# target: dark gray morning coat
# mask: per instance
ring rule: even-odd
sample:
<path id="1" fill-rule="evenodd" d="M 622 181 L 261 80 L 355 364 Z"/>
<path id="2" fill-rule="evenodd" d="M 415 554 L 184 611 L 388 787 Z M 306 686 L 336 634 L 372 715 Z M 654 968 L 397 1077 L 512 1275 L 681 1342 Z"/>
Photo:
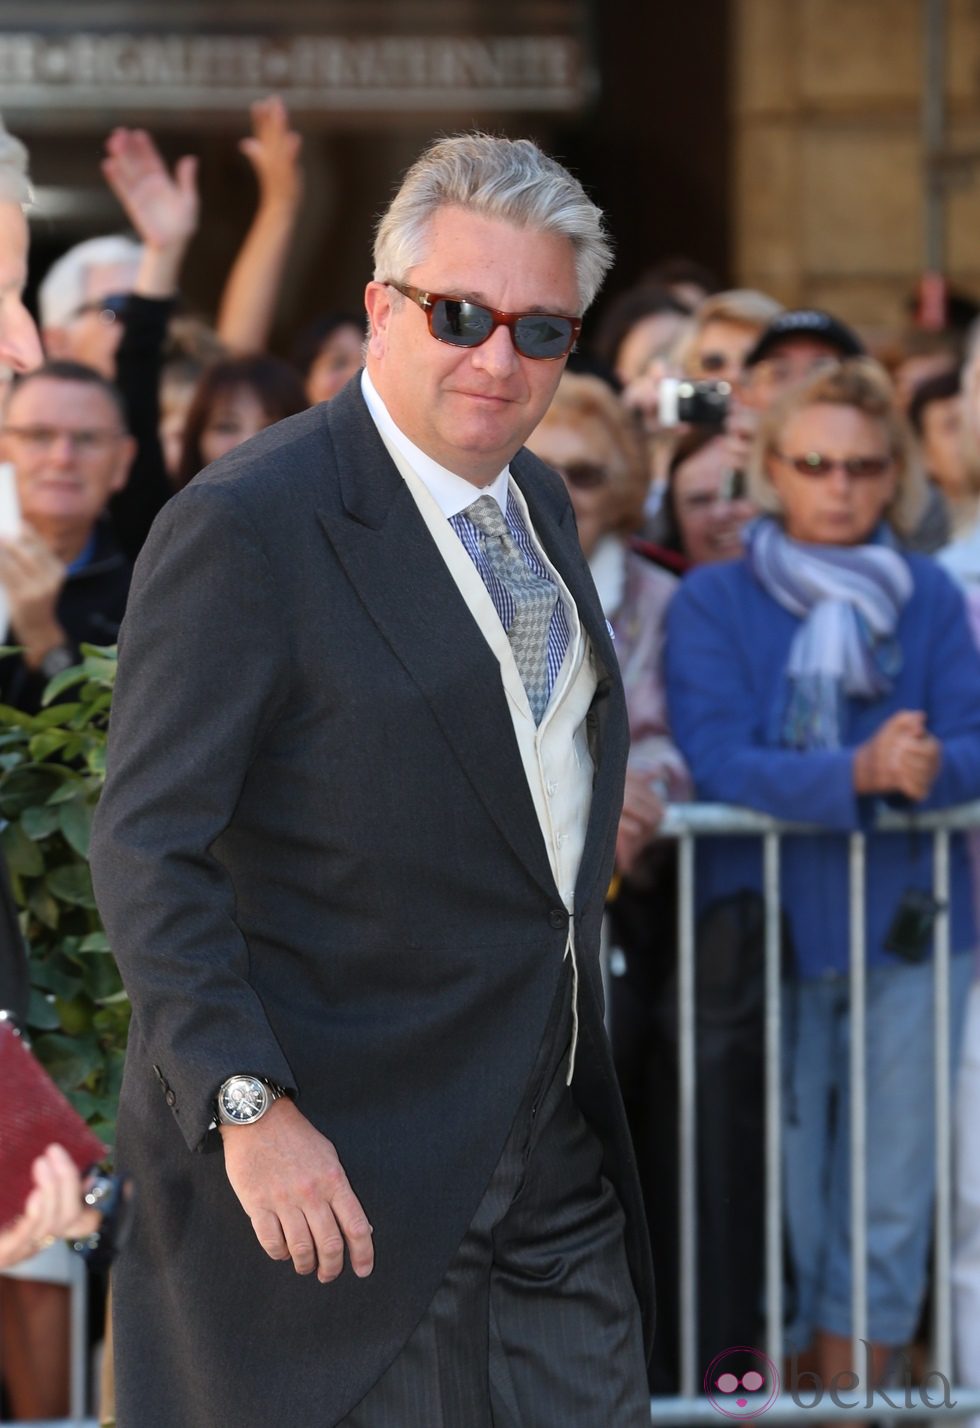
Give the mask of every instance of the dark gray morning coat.
<path id="1" fill-rule="evenodd" d="M 140 1202 L 133 1238 L 114 1271 L 120 1428 L 328 1428 L 379 1378 L 419 1320 L 480 1201 L 524 1090 L 556 987 L 566 941 L 566 919 L 521 763 L 499 669 L 376 431 L 355 379 L 336 400 L 278 424 L 212 466 L 163 510 L 138 563 L 121 641 L 106 787 L 95 825 L 92 862 L 98 901 L 135 1010 L 119 1117 L 118 1162 L 136 1175 Z M 649 1333 L 653 1310 L 646 1234 L 628 1135 L 602 1024 L 598 937 L 621 800 L 629 732 L 617 664 L 560 479 L 524 451 L 511 463 L 540 538 L 575 599 L 598 661 L 599 686 L 588 719 L 597 775 L 576 896 L 581 1028 L 574 1094 L 607 1146 L 607 1169 L 626 1207 L 631 1267 Z M 375 1230 L 376 1271 L 362 1282 L 348 1271 L 327 1287 L 265 1257 L 225 1177 L 219 1137 L 207 1131 L 216 1086 L 232 1071 L 253 1071 L 295 1090 L 299 1107 L 332 1141 Z"/>

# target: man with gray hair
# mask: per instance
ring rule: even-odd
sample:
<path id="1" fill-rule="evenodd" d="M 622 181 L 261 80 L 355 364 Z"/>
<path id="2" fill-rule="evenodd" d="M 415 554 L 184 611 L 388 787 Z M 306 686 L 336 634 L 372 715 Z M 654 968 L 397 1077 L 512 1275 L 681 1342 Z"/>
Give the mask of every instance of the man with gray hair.
<path id="1" fill-rule="evenodd" d="M 28 228 L 23 206 L 30 199 L 30 186 L 27 175 L 27 155 L 24 146 L 8 132 L 0 119 L 0 367 L 16 373 L 29 370 L 41 363 L 42 355 L 36 327 L 22 300 L 27 278 Z"/>
<path id="2" fill-rule="evenodd" d="M 278 424 L 212 465 L 162 511 L 139 562 L 121 640 L 106 785 L 91 845 L 96 893 L 134 1008 L 119 1120 L 118 1156 L 142 1183 L 136 1229 L 113 1278 L 120 1423 L 148 1428 L 329 1428 L 607 1428 L 649 1423 L 644 1344 L 653 1320 L 648 1245 L 629 1139 L 603 1028 L 598 942 L 622 795 L 628 732 L 618 666 L 560 477 L 520 448 L 545 411 L 611 256 L 599 213 L 572 175 L 531 143 L 472 133 L 436 142 L 409 171 L 377 231 L 366 366 L 333 401 Z"/>

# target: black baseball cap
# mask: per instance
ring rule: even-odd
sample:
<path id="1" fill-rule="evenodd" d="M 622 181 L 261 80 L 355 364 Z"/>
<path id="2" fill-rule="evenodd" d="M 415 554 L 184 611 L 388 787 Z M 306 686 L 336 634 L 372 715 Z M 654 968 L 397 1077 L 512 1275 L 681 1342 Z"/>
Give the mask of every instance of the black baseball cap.
<path id="1" fill-rule="evenodd" d="M 866 349 L 856 333 L 837 318 L 822 310 L 808 308 L 784 311 L 774 318 L 761 334 L 744 359 L 744 366 L 751 367 L 768 357 L 776 346 L 795 337 L 809 337 L 825 343 L 844 358 L 866 355 Z"/>

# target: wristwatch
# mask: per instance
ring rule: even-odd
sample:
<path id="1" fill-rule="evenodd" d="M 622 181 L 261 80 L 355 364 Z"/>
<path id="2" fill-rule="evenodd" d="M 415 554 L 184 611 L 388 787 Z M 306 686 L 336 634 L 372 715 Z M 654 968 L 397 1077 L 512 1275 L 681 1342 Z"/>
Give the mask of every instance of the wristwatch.
<path id="1" fill-rule="evenodd" d="M 226 1079 L 220 1087 L 217 1096 L 217 1120 L 219 1124 L 236 1125 L 250 1125 L 260 1119 L 274 1102 L 286 1094 L 283 1088 L 271 1082 L 249 1074 L 236 1074 Z"/>

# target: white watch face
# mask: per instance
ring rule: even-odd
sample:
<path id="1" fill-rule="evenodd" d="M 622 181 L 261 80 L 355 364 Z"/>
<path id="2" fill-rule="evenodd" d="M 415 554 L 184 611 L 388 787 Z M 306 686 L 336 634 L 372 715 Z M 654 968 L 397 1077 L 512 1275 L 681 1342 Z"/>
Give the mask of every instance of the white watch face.
<path id="1" fill-rule="evenodd" d="M 247 1076 L 238 1076 L 229 1079 L 222 1088 L 220 1094 L 220 1107 L 229 1121 L 245 1124 L 255 1120 L 265 1111 L 269 1103 L 269 1094 L 265 1085 L 255 1077 Z"/>

